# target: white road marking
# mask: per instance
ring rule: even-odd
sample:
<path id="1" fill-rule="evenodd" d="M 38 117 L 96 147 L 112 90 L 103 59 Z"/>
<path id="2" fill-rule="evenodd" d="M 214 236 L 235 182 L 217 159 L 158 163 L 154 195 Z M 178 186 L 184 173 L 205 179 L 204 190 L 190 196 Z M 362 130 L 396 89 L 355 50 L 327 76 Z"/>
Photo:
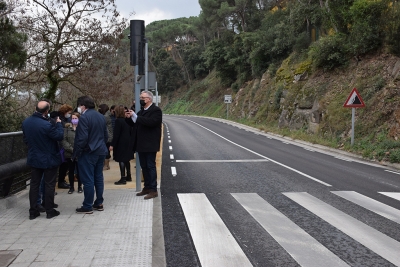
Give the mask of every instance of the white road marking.
<path id="1" fill-rule="evenodd" d="M 193 241 L 195 247 L 202 267 L 228 266 L 233 267 L 252 267 L 252 265 L 226 226 L 205 195 L 201 193 L 195 194 L 178 194 L 179 201 L 185 216 Z"/>
<path id="2" fill-rule="evenodd" d="M 258 153 L 253 151 L 234 142 L 224 137 L 205 127 L 193 121 L 189 120 L 186 120 L 193 123 L 205 129 L 230 143 L 235 145 L 243 149 L 270 161 L 281 166 L 299 174 L 310 179 L 322 184 L 326 186 L 331 186 L 331 185 L 313 177 L 297 170 L 281 163 L 277 161 L 273 160 Z"/>
<path id="3" fill-rule="evenodd" d="M 315 152 L 316 151 L 305 147 L 302 148 L 304 149 L 311 152 Z"/>
<path id="4" fill-rule="evenodd" d="M 332 191 L 332 193 L 367 209 L 384 217 L 395 222 L 400 223 L 400 210 L 394 208 L 385 204 L 363 195 L 358 193 L 354 191 Z"/>
<path id="5" fill-rule="evenodd" d="M 169 145 L 169 150 L 173 150 L 171 145 L 170 147 Z"/>
<path id="6" fill-rule="evenodd" d="M 169 143 L 171 143 L 171 140 L 168 140 Z"/>
<path id="7" fill-rule="evenodd" d="M 202 162 L 211 163 L 220 163 L 227 162 L 225 163 L 238 162 L 267 162 L 270 160 L 264 159 L 249 159 L 245 160 L 246 159 L 242 160 L 176 160 L 176 162 L 183 162 L 188 163 L 186 162 L 204 163 Z"/>
<path id="8" fill-rule="evenodd" d="M 177 174 L 176 168 L 175 167 L 171 167 L 172 176 L 176 176 Z"/>
<path id="9" fill-rule="evenodd" d="M 352 160 L 348 158 L 340 157 L 335 156 L 334 158 L 345 161 L 352 162 Z"/>
<path id="10" fill-rule="evenodd" d="M 388 172 L 400 175 L 400 173 L 398 172 L 393 171 L 389 170 L 384 170 L 387 172 Z"/>
<path id="11" fill-rule="evenodd" d="M 250 214 L 301 266 L 333 266 L 337 267 L 344 266 L 348 266 L 347 264 L 321 244 L 279 211 L 258 195 L 254 193 L 233 193 L 231 194 Z"/>
<path id="12" fill-rule="evenodd" d="M 368 248 L 395 265 L 400 266 L 400 242 L 395 240 L 367 225 L 361 222 L 341 211 L 329 205 L 305 192 L 299 193 L 282 193 L 319 217 Z"/>
<path id="13" fill-rule="evenodd" d="M 174 159 L 174 155 L 172 154 L 170 154 L 170 159 L 174 160 L 172 159 Z"/>
<path id="14" fill-rule="evenodd" d="M 379 193 L 387 196 L 400 201 L 400 193 L 396 192 L 377 192 Z"/>

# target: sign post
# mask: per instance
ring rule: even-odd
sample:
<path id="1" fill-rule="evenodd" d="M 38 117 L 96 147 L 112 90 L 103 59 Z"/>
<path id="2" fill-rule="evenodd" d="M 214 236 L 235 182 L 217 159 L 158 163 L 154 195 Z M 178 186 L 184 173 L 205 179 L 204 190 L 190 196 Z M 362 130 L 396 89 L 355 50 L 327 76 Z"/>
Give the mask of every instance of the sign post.
<path id="1" fill-rule="evenodd" d="M 231 104 L 232 100 L 232 96 L 230 95 L 225 95 L 224 101 L 227 105 L 227 118 L 228 120 L 228 115 L 229 111 L 228 106 L 230 102 Z"/>
<path id="2" fill-rule="evenodd" d="M 351 144 L 353 147 L 354 141 L 355 121 L 355 108 L 360 108 L 365 107 L 365 105 L 361 97 L 356 88 L 353 88 L 352 92 L 351 92 L 343 106 L 343 107 L 348 108 L 352 108 L 352 123 L 351 140 Z"/>

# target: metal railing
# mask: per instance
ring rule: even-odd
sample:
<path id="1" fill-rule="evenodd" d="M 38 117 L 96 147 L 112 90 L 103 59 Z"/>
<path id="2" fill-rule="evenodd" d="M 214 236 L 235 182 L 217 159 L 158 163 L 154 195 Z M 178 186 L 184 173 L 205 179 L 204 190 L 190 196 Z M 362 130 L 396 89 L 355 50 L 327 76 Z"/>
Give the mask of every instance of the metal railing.
<path id="1" fill-rule="evenodd" d="M 23 134 L 21 130 L 20 132 L 0 133 L 0 198 L 3 198 L 20 191 L 24 190 L 28 184 L 30 177 L 31 170 L 26 164 L 27 151 L 27 147 L 23 140 Z"/>

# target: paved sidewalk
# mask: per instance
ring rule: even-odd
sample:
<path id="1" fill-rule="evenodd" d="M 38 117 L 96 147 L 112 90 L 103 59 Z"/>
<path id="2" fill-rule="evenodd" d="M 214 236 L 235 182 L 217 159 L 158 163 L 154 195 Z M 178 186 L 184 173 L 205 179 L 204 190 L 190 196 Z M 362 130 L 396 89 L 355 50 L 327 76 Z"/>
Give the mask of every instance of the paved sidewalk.
<path id="1" fill-rule="evenodd" d="M 76 192 L 67 195 L 67 189 L 56 189 L 57 193 L 55 201 L 59 206 L 60 215 L 48 220 L 45 213 L 33 220 L 29 220 L 29 210 L 28 189 L 13 197 L 13 207 L 5 209 L 5 200 L 0 200 L 0 225 L 0 267 L 7 266 L 15 267 L 36 266 L 74 266 L 78 267 L 93 266 L 123 266 L 146 267 L 165 266 L 164 242 L 162 229 L 161 206 L 161 191 L 158 198 L 147 200 L 136 196 L 136 185 L 134 181 L 122 186 L 112 184 L 119 179 L 119 168 L 116 162 L 110 161 L 111 170 L 104 171 L 105 181 L 104 204 L 104 211 L 96 211 L 92 214 L 76 214 L 75 209 L 81 206 L 83 195 Z M 160 178 L 161 155 L 157 158 L 158 176 Z M 133 180 L 135 180 L 135 159 L 131 161 Z"/>

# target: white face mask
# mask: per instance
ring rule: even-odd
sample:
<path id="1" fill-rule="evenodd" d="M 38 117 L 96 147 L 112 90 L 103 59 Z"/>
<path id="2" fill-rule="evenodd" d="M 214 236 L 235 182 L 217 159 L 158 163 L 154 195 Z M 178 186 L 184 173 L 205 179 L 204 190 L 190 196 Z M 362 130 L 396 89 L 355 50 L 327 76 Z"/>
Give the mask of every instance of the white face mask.
<path id="1" fill-rule="evenodd" d="M 68 112 L 66 115 L 65 113 L 65 118 L 70 118 L 71 116 L 70 112 L 69 114 Z"/>
<path id="2" fill-rule="evenodd" d="M 80 113 L 80 115 L 82 111 L 80 107 L 77 108 L 78 113 Z"/>

